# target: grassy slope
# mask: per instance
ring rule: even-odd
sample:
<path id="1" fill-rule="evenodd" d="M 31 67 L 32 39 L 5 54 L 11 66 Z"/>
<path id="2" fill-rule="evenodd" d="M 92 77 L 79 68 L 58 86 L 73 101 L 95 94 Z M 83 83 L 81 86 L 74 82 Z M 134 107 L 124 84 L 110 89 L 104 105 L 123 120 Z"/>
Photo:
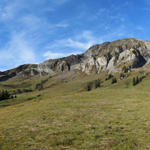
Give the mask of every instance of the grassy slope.
<path id="1" fill-rule="evenodd" d="M 120 81 L 115 85 L 110 85 L 110 81 L 104 82 L 105 87 L 87 92 L 83 91 L 84 82 L 98 77 L 96 76 L 87 77 L 83 76 L 69 82 L 55 81 L 50 79 L 48 83 L 46 83 L 45 87 L 51 87 L 42 91 L 38 91 L 28 94 L 22 94 L 18 96 L 17 101 L 31 97 L 35 99 L 18 104 L 6 107 L 0 109 L 0 149 L 5 150 L 25 150 L 46 150 L 53 149 L 51 150 L 70 149 L 90 149 L 119 150 L 117 149 L 126 150 L 138 150 L 136 149 L 143 150 L 150 149 L 150 137 L 149 133 L 150 125 L 150 77 L 148 77 L 141 83 L 135 87 L 131 86 L 131 84 L 126 84 L 127 81 Z M 43 94 L 40 98 L 35 96 L 39 94 Z M 132 78 L 129 78 L 129 83 Z"/>

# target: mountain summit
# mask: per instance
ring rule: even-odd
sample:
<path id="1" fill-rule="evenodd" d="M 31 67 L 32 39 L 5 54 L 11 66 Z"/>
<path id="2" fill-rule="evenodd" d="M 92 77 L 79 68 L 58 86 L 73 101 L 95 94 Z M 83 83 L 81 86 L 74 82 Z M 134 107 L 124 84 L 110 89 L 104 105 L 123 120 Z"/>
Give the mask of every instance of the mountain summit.
<path id="1" fill-rule="evenodd" d="M 106 42 L 102 44 L 98 44 L 93 46 L 88 49 L 85 53 L 77 55 L 73 55 L 66 57 L 58 59 L 48 60 L 42 63 L 38 64 L 33 64 L 23 65 L 18 67 L 4 72 L 0 72 L 0 81 L 4 81 L 10 78 L 17 76 L 33 76 L 37 75 L 41 76 L 51 74 L 49 75 L 53 75 L 58 74 L 62 72 L 66 72 L 78 70 L 78 71 L 83 72 L 87 74 L 94 73 L 98 73 L 106 71 L 111 72 L 127 72 L 149 64 L 150 60 L 150 42 L 132 38 L 128 38 L 130 39 L 124 39 L 111 42 Z"/>

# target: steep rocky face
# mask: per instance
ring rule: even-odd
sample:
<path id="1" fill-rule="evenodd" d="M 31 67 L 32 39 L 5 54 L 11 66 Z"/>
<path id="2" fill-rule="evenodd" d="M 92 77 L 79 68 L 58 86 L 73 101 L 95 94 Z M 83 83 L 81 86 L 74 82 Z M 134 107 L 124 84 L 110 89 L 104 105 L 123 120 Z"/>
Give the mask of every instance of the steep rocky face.
<path id="1" fill-rule="evenodd" d="M 122 39 L 124 40 L 120 40 L 112 42 L 108 42 L 98 45 L 92 47 L 87 51 L 85 52 L 84 57 L 86 57 L 81 66 L 83 72 L 90 73 L 93 69 L 94 68 L 97 73 L 108 70 L 108 71 L 113 72 L 121 71 L 124 67 L 129 67 L 127 68 L 132 69 L 144 66 L 145 64 L 149 63 L 150 55 L 150 42 L 134 39 Z"/>
<path id="2" fill-rule="evenodd" d="M 49 60 L 46 61 L 37 65 L 23 65 L 18 67 L 14 69 L 3 72 L 0 72 L 0 81 L 3 81 L 16 76 L 30 76 L 39 75 L 41 76 L 50 74 L 51 75 L 58 74 L 62 72 L 66 72 L 76 70 L 87 73 L 87 74 L 94 73 L 99 73 L 104 71 L 113 72 L 121 72 L 125 70 L 128 71 L 144 66 L 150 62 L 150 42 L 146 41 L 139 40 L 137 39 L 131 38 L 129 39 L 125 39 L 112 42 L 107 42 L 93 46 L 87 50 L 84 54 L 77 55 L 73 55 L 59 59 Z"/>
<path id="3" fill-rule="evenodd" d="M 61 72 L 70 71 L 75 69 L 79 69 L 79 65 L 83 58 L 83 55 L 72 55 L 70 56 L 58 59 L 50 60 L 48 60 L 38 65 L 37 71 L 41 73 L 41 74 L 45 73 L 50 74 L 55 74 Z"/>

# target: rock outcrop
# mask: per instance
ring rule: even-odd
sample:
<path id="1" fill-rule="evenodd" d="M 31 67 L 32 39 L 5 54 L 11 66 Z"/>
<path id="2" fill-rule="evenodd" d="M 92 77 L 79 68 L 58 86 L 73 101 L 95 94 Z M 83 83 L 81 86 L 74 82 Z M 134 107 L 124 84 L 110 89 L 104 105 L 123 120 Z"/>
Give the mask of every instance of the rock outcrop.
<path id="1" fill-rule="evenodd" d="M 73 55 L 66 57 L 58 59 L 48 60 L 44 62 L 39 64 L 29 65 L 23 65 L 18 67 L 14 69 L 3 72 L 0 72 L 0 81 L 4 81 L 10 78 L 17 76 L 33 76 L 37 75 L 41 76 L 50 74 L 51 75 L 58 74 L 62 72 L 66 72 L 74 70 L 78 70 L 87 74 L 94 73 L 99 73 L 104 71 L 113 72 L 132 71 L 132 69 L 135 69 L 144 66 L 150 62 L 150 42 L 146 41 L 138 40 L 139 39 L 129 38 L 131 39 L 116 40 L 118 41 L 111 42 L 107 42 L 93 46 L 86 51 L 85 53 L 77 55 Z"/>
<path id="2" fill-rule="evenodd" d="M 129 68 L 130 69 L 134 69 L 140 67 L 142 67 L 149 62 L 150 56 L 150 42 L 136 39 L 131 38 L 133 39 L 125 39 L 112 42 L 108 42 L 91 47 L 86 53 L 85 51 L 84 57 L 86 58 L 83 62 L 81 66 L 83 72 L 90 73 L 93 69 L 94 68 L 97 73 L 100 73 L 101 71 L 105 71 L 107 70 L 111 72 L 115 72 L 120 71 L 125 67 Z"/>

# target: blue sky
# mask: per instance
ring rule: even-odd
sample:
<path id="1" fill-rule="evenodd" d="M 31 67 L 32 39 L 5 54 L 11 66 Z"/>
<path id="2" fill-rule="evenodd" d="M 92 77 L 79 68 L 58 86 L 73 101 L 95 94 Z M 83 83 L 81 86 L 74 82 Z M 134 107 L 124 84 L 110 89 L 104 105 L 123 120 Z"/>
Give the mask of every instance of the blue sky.
<path id="1" fill-rule="evenodd" d="M 22 64 L 29 63 L 38 63 L 43 61 L 47 59 L 51 59 L 84 52 L 91 46 L 102 42 L 115 40 L 125 38 L 133 37 L 145 40 L 150 40 L 150 0 L 1 0 L 0 3 L 0 71 L 12 68 Z"/>

